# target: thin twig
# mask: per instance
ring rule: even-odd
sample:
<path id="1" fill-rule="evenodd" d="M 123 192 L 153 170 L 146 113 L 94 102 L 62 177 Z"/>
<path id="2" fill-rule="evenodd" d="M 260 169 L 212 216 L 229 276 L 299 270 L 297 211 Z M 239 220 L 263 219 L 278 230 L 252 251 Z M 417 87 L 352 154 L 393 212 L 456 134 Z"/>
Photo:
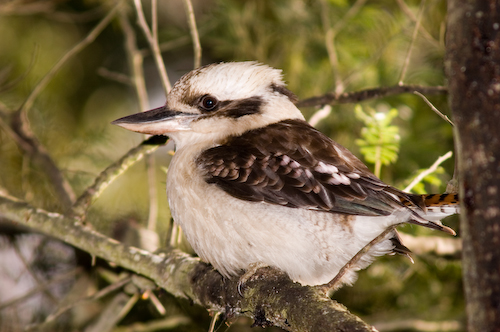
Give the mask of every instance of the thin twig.
<path id="1" fill-rule="evenodd" d="M 321 16 L 323 29 L 325 33 L 324 39 L 332 71 L 333 78 L 335 82 L 335 94 L 341 94 L 344 90 L 344 86 L 339 73 L 339 64 L 334 39 L 335 41 L 336 34 L 330 23 L 329 15 L 328 4 L 326 0 L 322 0 L 321 3 L 322 7 Z"/>
<path id="2" fill-rule="evenodd" d="M 38 1 L 34 2 L 18 1 L 0 1 L 0 14 L 2 17 L 12 15 L 21 16 L 19 15 L 28 16 L 33 16 L 42 14 L 51 20 L 60 22 L 73 24 L 78 23 L 85 23 L 97 20 L 110 5 L 106 3 L 83 12 L 74 13 L 70 12 L 59 11 L 57 7 L 57 3 L 52 1 Z"/>
<path id="3" fill-rule="evenodd" d="M 121 325 L 114 328 L 111 332 L 148 332 L 166 330 L 173 330 L 179 326 L 188 324 L 192 322 L 190 318 L 186 316 L 174 315 L 161 319 L 157 320 L 152 320 L 145 322 L 138 322 L 126 325 Z"/>
<path id="4" fill-rule="evenodd" d="M 1 186 L 0 187 L 0 197 L 4 197 L 14 201 L 21 201 L 16 197 L 12 196 L 8 191 L 7 189 Z"/>
<path id="5" fill-rule="evenodd" d="M 122 2 L 119 2 L 99 23 L 87 36 L 70 50 L 62 56 L 46 75 L 41 79 L 21 106 L 18 111 L 12 115 L 10 125 L 11 128 L 10 133 L 20 147 L 32 157 L 44 170 L 49 177 L 54 188 L 64 209 L 68 209 L 73 203 L 76 197 L 71 186 L 64 177 L 54 161 L 50 156 L 48 152 L 36 138 L 30 127 L 26 112 L 32 107 L 35 100 L 48 84 L 63 65 L 70 59 L 81 51 L 87 46 L 94 41 L 103 30 L 111 21 Z"/>
<path id="6" fill-rule="evenodd" d="M 415 26 L 413 33 L 411 42 L 407 52 L 403 67 L 398 84 L 403 86 L 403 81 L 406 75 L 407 70 L 409 65 L 409 62 L 415 41 L 418 34 L 419 29 L 421 21 L 425 7 L 426 0 L 422 0 L 420 6 L 421 7 L 419 13 Z"/>
<path id="7" fill-rule="evenodd" d="M 338 20 L 333 27 L 333 32 L 334 30 L 335 36 L 339 31 L 344 28 L 348 21 L 358 13 L 366 2 L 368 0 L 357 0 L 350 8 L 345 15 L 343 15 L 342 19 Z"/>
<path id="8" fill-rule="evenodd" d="M 151 24 L 152 38 L 158 42 L 158 17 L 157 13 L 158 5 L 158 1 L 156 0 L 151 0 Z"/>
<path id="9" fill-rule="evenodd" d="M 189 44 L 191 40 L 190 36 L 186 35 L 185 35 L 169 41 L 168 41 L 160 43 L 159 46 L 161 52 L 171 51 L 172 50 L 188 44 Z M 149 56 L 152 54 L 150 49 L 149 48 L 145 48 L 140 50 L 141 53 L 143 57 Z"/>
<path id="10" fill-rule="evenodd" d="M 375 157 L 374 174 L 375 176 L 380 178 L 381 174 L 382 160 L 381 161 L 382 147 L 382 141 L 381 143 L 382 137 L 379 137 L 379 139 L 376 146 L 375 147 Z"/>
<path id="11" fill-rule="evenodd" d="M 197 68 L 201 66 L 202 49 L 200 43 L 198 30 L 197 28 L 195 16 L 191 0 L 183 0 L 183 1 L 188 19 L 188 22 L 192 39 L 194 51 L 194 68 Z"/>
<path id="12" fill-rule="evenodd" d="M 122 287 L 126 284 L 130 282 L 131 277 L 130 275 L 112 284 L 111 284 L 92 295 L 81 299 L 59 308 L 53 313 L 47 316 L 45 320 L 41 323 L 31 325 L 25 328 L 25 331 L 37 330 L 41 330 L 41 328 L 52 322 L 60 316 L 69 310 L 79 305 L 93 301 L 97 300 L 105 296 Z"/>
<path id="13" fill-rule="evenodd" d="M 50 1 L 45 2 L 32 2 L 10 1 L 2 1 L 0 7 L 0 15 L 3 17 L 11 15 L 34 15 L 47 13 L 54 12 L 56 4 Z"/>
<path id="14" fill-rule="evenodd" d="M 415 319 L 408 319 L 402 320 L 399 319 L 391 321 L 384 321 L 376 322 L 373 324 L 378 330 L 387 332 L 394 331 L 410 331 L 431 332 L 440 331 L 442 332 L 465 331 L 466 329 L 463 322 L 458 320 L 454 321 L 453 320 L 441 321 L 427 321 Z"/>
<path id="15" fill-rule="evenodd" d="M 325 44 L 332 69 L 332 73 L 335 81 L 335 93 L 339 94 L 343 92 L 345 88 L 345 82 L 340 78 L 339 69 L 339 62 L 335 45 L 335 39 L 337 35 L 343 28 L 351 18 L 357 14 L 366 2 L 366 0 L 358 0 L 353 4 L 345 15 L 332 26 L 329 17 L 329 8 L 327 2 L 324 0 L 321 1 L 322 9 L 322 14 L 321 16 L 323 28 L 325 32 Z"/>
<path id="16" fill-rule="evenodd" d="M 87 36 L 61 57 L 61 58 L 40 81 L 31 92 L 19 110 L 19 112 L 25 112 L 31 108 L 35 100 L 41 92 L 48 84 L 63 65 L 74 56 L 77 54 L 94 41 L 97 37 L 111 21 L 119 8 L 122 4 L 121 0 L 117 5 L 112 8 L 111 10 Z"/>
<path id="17" fill-rule="evenodd" d="M 131 80 L 138 99 L 140 110 L 144 111 L 149 108 L 148 98 L 144 76 L 143 65 L 143 54 L 138 50 L 135 32 L 127 17 L 126 9 L 120 11 L 119 16 L 119 21 L 125 37 L 125 48 L 129 64 Z"/>
<path id="18" fill-rule="evenodd" d="M 119 17 L 125 36 L 125 47 L 127 52 L 129 63 L 129 67 L 132 74 L 132 80 L 138 99 L 141 111 L 145 111 L 149 109 L 148 93 L 146 87 L 143 66 L 143 56 L 137 45 L 135 32 L 128 20 L 126 13 L 122 10 Z M 156 175 L 156 164 L 154 155 L 149 155 L 146 159 L 147 174 L 148 178 L 149 209 L 147 227 L 150 230 L 155 231 L 158 214 L 158 199 Z M 157 40 L 156 17 L 156 2 L 153 2 L 153 38 Z M 148 137 L 144 136 L 145 140 Z"/>
<path id="19" fill-rule="evenodd" d="M 21 82 L 27 77 L 29 72 L 31 71 L 35 64 L 37 58 L 39 47 L 38 45 L 35 45 L 33 53 L 29 64 L 24 72 L 20 76 L 16 78 L 4 85 L 0 86 L 0 93 L 10 90 Z M 12 67 L 8 67 L 3 70 L 2 71 L 2 76 L 3 74 L 6 78 L 10 73 Z"/>
<path id="20" fill-rule="evenodd" d="M 19 258 L 23 264 L 26 270 L 35 281 L 38 287 L 42 289 L 42 290 L 52 303 L 52 304 L 56 304 L 57 300 L 48 288 L 44 288 L 42 287 L 43 281 L 38 276 L 31 268 L 29 263 L 24 256 L 21 251 L 19 247 L 19 244 L 17 240 L 13 240 L 12 242 L 11 240 L 12 247 L 13 247 L 16 254 Z"/>
<path id="21" fill-rule="evenodd" d="M 132 82 L 129 76 L 125 74 L 119 72 L 115 72 L 108 69 L 104 67 L 100 67 L 97 71 L 97 74 L 103 77 L 108 79 L 119 83 L 122 84 L 130 86 L 132 85 Z"/>
<path id="22" fill-rule="evenodd" d="M 152 290 L 148 290 L 144 293 L 146 293 L 148 298 L 153 305 L 161 316 L 166 315 L 167 312 L 164 306 Z"/>
<path id="23" fill-rule="evenodd" d="M 416 91 L 427 94 L 447 94 L 447 88 L 443 86 L 430 86 L 408 85 L 395 85 L 397 86 L 385 87 L 381 87 L 351 92 L 345 92 L 339 95 L 337 95 L 330 93 L 320 96 L 308 98 L 298 102 L 295 106 L 300 107 L 304 107 L 329 105 L 333 105 L 349 103 L 357 103 L 371 99 L 380 98 L 405 93 L 413 93 Z"/>
<path id="24" fill-rule="evenodd" d="M 146 158 L 146 162 L 148 181 L 149 210 L 148 216 L 147 229 L 152 231 L 156 231 L 156 227 L 159 211 L 159 202 L 157 186 L 156 175 L 156 159 L 154 154 L 149 154 Z"/>
<path id="25" fill-rule="evenodd" d="M 21 177 L 21 188 L 23 193 L 24 191 L 24 200 L 28 201 L 32 201 L 34 195 L 32 187 L 30 186 L 31 182 L 29 180 L 29 176 L 31 169 L 30 170 L 31 162 L 31 157 L 28 155 L 23 155 L 22 158 L 21 173 L 20 171 Z"/>
<path id="26" fill-rule="evenodd" d="M 85 328 L 85 332 L 93 332 L 112 331 L 137 302 L 140 296 L 137 292 L 131 296 L 126 294 L 125 292 L 118 292 L 112 296 L 110 300 L 106 302 L 105 306 L 102 309 L 92 323 Z"/>
<path id="27" fill-rule="evenodd" d="M 76 197 L 71 186 L 62 173 L 44 146 L 37 139 L 28 124 L 25 112 L 16 112 L 9 114 L 0 111 L 0 126 L 15 140 L 17 144 L 48 176 L 58 198 L 60 203 L 64 210 L 69 210 L 75 200 Z"/>
<path id="28" fill-rule="evenodd" d="M 404 1 L 405 0 L 396 0 L 400 8 L 406 16 L 410 18 L 413 22 L 417 23 L 417 18 L 413 13 L 408 6 Z M 441 46 L 440 45 L 439 41 L 434 38 L 423 26 L 419 26 L 420 31 L 424 36 L 433 46 L 437 47 Z"/>
<path id="29" fill-rule="evenodd" d="M 180 228 L 175 221 L 171 220 L 170 227 L 169 246 L 169 247 L 174 248 L 176 248 L 178 245 L 177 241 L 178 235 L 179 230 Z"/>
<path id="30" fill-rule="evenodd" d="M 446 193 L 458 193 L 459 191 L 458 174 L 458 158 L 455 158 L 453 175 L 451 180 L 447 183 Z M 417 91 L 412 92 L 421 97 L 434 112 L 439 116 L 446 121 L 452 126 L 454 127 L 454 123 L 445 115 L 436 108 L 423 94 Z"/>
<path id="31" fill-rule="evenodd" d="M 330 105 L 325 105 L 313 114 L 309 120 L 309 124 L 314 127 L 322 120 L 329 116 L 331 112 L 332 108 Z"/>
<path id="32" fill-rule="evenodd" d="M 161 78 L 161 80 L 166 96 L 171 89 L 171 85 L 167 73 L 165 65 L 163 61 L 159 47 L 158 40 L 154 38 L 150 29 L 147 24 L 143 10 L 141 0 L 134 0 L 134 2 L 138 17 L 138 23 L 142 30 L 148 42 L 150 47 Z"/>
<path id="33" fill-rule="evenodd" d="M 105 2 L 96 7 L 82 12 L 71 12 L 55 10 L 51 11 L 47 13 L 47 17 L 51 20 L 67 23 L 73 24 L 78 23 L 86 23 L 97 20 L 106 12 L 109 7 L 109 3 Z"/>
<path id="34" fill-rule="evenodd" d="M 443 119 L 453 126 L 454 126 L 454 123 L 445 115 L 436 108 L 423 94 L 417 91 L 414 91 L 413 93 L 421 97 L 433 111 Z"/>
<path id="35" fill-rule="evenodd" d="M 150 154 L 167 141 L 167 137 L 161 136 L 154 136 L 143 142 L 138 146 L 133 148 L 123 156 L 123 157 L 113 164 L 109 166 L 95 179 L 93 184 L 84 191 L 73 206 L 73 211 L 76 216 L 83 217 L 87 209 L 93 200 L 100 196 L 104 189 L 127 169 L 138 161 L 142 159 L 144 155 Z"/>
<path id="36" fill-rule="evenodd" d="M 402 190 L 408 192 L 424 178 L 428 175 L 436 171 L 436 170 L 441 163 L 448 159 L 453 155 L 452 151 L 448 151 L 445 155 L 439 157 L 430 167 L 419 174 L 415 178 L 407 187 Z"/>
<path id="37" fill-rule="evenodd" d="M 118 314 L 116 318 L 116 322 L 118 322 L 122 320 L 130 311 L 140 298 L 140 294 L 139 293 L 135 293 L 132 297 L 130 297 L 127 303 L 123 306 L 121 310 Z"/>
<path id="38" fill-rule="evenodd" d="M 12 306 L 27 299 L 41 291 L 45 290 L 52 286 L 52 285 L 57 284 L 72 277 L 82 272 L 82 268 L 80 267 L 76 268 L 63 274 L 57 275 L 53 279 L 49 280 L 45 283 L 36 287 L 30 291 L 21 296 L 7 301 L 0 304 L 0 311 L 7 307 Z"/>
<path id="39" fill-rule="evenodd" d="M 218 319 L 221 314 L 221 312 L 219 311 L 212 313 L 212 316 L 208 332 L 214 332 L 215 330 L 215 325 Z"/>
<path id="40" fill-rule="evenodd" d="M 397 224 L 389 227 L 384 231 L 372 240 L 366 245 L 343 266 L 335 277 L 329 282 L 327 284 L 316 286 L 317 288 L 326 293 L 328 293 L 333 290 L 335 290 L 341 280 L 350 269 L 376 244 L 384 240 L 388 234 L 394 230 L 399 224 Z"/>
<path id="41" fill-rule="evenodd" d="M 350 71 L 345 75 L 343 80 L 345 85 L 349 85 L 353 81 L 359 77 L 366 73 L 368 67 L 374 65 L 381 57 L 387 50 L 391 44 L 395 39 L 400 37 L 401 33 L 401 27 L 399 26 L 390 34 L 385 36 L 385 41 L 379 45 L 378 49 L 372 52 L 368 58 L 356 65 L 349 68 Z"/>

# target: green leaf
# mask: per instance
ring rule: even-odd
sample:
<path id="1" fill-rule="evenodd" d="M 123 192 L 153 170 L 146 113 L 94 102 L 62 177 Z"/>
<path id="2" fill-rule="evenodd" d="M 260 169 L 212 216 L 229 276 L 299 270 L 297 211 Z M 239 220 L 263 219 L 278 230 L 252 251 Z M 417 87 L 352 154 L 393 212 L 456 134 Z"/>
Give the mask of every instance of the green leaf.
<path id="1" fill-rule="evenodd" d="M 397 109 L 391 109 L 386 112 L 377 112 L 369 107 L 365 112 L 360 105 L 356 105 L 354 110 L 357 119 L 361 120 L 365 124 L 361 131 L 361 137 L 354 142 L 360 147 L 360 151 L 367 162 L 375 164 L 379 163 L 383 165 L 388 165 L 395 162 L 398 157 L 400 137 L 398 127 L 390 124 L 398 115 Z"/>

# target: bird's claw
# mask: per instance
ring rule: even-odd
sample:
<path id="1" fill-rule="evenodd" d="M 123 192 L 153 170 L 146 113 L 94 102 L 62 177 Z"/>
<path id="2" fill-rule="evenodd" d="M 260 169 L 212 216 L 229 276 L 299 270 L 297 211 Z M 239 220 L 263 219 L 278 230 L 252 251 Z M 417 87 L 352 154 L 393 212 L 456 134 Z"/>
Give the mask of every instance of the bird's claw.
<path id="1" fill-rule="evenodd" d="M 243 293 L 242 289 L 244 286 L 244 282 L 241 281 L 241 278 L 238 282 L 237 288 L 238 294 L 242 297 L 243 297 Z"/>
<path id="2" fill-rule="evenodd" d="M 248 269 L 246 271 L 239 279 L 237 287 L 238 294 L 242 297 L 243 297 L 243 289 L 245 286 L 246 282 L 250 280 L 256 273 L 259 269 L 265 267 L 266 267 L 270 266 L 261 262 L 256 262 L 258 263 L 253 263 L 249 265 Z"/>

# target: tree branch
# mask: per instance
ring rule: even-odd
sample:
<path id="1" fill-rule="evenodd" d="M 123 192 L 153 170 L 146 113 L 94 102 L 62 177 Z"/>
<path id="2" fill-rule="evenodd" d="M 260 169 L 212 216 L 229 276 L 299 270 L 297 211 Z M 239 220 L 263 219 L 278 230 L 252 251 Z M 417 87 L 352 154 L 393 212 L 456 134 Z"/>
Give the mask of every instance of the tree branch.
<path id="1" fill-rule="evenodd" d="M 82 304 L 97 300 L 121 288 L 132 280 L 132 277 L 129 275 L 91 295 L 81 299 L 75 301 L 58 308 L 56 311 L 47 316 L 43 322 L 41 323 L 30 325 L 25 328 L 25 331 L 41 330 L 50 323 L 54 321 L 63 314 L 77 306 Z"/>
<path id="2" fill-rule="evenodd" d="M 396 1 L 404 14 L 407 17 L 411 20 L 417 23 L 417 18 L 413 13 L 408 6 L 404 1 L 405 0 L 398 0 Z M 438 40 L 436 40 L 420 23 L 419 25 L 419 30 L 428 42 L 432 44 L 433 47 L 437 47 L 441 46 Z"/>
<path id="3" fill-rule="evenodd" d="M 420 28 L 421 21 L 425 7 L 426 3 L 426 0 L 422 0 L 420 4 L 420 8 L 418 16 L 412 36 L 411 42 L 407 51 L 407 52 L 403 65 L 398 85 L 404 85 L 403 81 L 406 75 L 407 70 L 409 65 L 410 58 L 412 53 L 414 44 Z"/>
<path id="4" fill-rule="evenodd" d="M 424 179 L 427 175 L 431 174 L 436 171 L 440 164 L 447 160 L 448 159 L 453 155 L 452 151 L 448 151 L 445 155 L 441 156 L 427 169 L 418 174 L 407 187 L 403 189 L 403 191 L 408 192 L 412 190 L 414 186 Z"/>
<path id="5" fill-rule="evenodd" d="M 68 211 L 75 200 L 75 195 L 71 186 L 63 175 L 61 171 L 44 146 L 37 139 L 27 124 L 26 113 L 22 112 L 15 112 L 9 115 L 0 111 L 0 124 L 5 131 L 12 137 L 22 151 L 23 150 L 43 170 L 48 177 L 62 206 L 64 211 Z"/>
<path id="6" fill-rule="evenodd" d="M 500 43 L 500 34 L 498 21 L 500 10 L 496 1 L 465 2 L 453 0 L 448 2 L 448 15 L 446 44 L 447 48 L 445 62 L 450 94 L 449 102 L 453 117 L 456 142 L 461 202 L 460 226 L 463 239 L 463 251 L 462 255 L 464 288 L 467 305 L 467 330 L 471 332 L 482 331 L 500 331 L 500 253 L 499 249 L 500 239 L 500 133 L 498 129 L 500 118 L 498 110 L 500 103 L 500 88 L 498 84 L 500 77 L 500 53 L 498 47 Z"/>
<path id="7" fill-rule="evenodd" d="M 149 101 L 145 80 L 143 65 L 143 56 L 137 47 L 137 44 L 135 32 L 129 22 L 125 11 L 121 11 L 119 17 L 120 22 L 122 26 L 125 37 L 125 46 L 129 64 L 129 69 L 131 72 L 133 85 L 137 95 L 141 111 L 145 111 L 149 109 Z M 155 169 L 156 161 L 154 155 L 150 155 L 146 160 L 147 173 L 148 177 L 149 199 L 148 229 L 153 232 L 156 228 L 158 213 L 158 199 Z M 153 18 L 153 36 L 155 40 L 157 39 L 156 8 L 157 2 L 152 2 Z M 148 136 L 144 135 L 145 139 Z"/>
<path id="8" fill-rule="evenodd" d="M 40 93 L 48 84 L 63 65 L 75 55 L 77 54 L 94 41 L 115 16 L 117 10 L 122 4 L 122 2 L 118 2 L 100 22 L 94 28 L 87 36 L 70 50 L 64 54 L 61 58 L 40 81 L 31 92 L 27 99 L 21 107 L 19 112 L 25 112 L 30 109 L 34 102 L 34 101 Z"/>
<path id="9" fill-rule="evenodd" d="M 259 270 L 253 278 L 245 284 L 244 297 L 239 295 L 237 289 L 238 279 L 227 280 L 210 266 L 185 253 L 175 250 L 160 254 L 154 254 L 144 250 L 127 246 L 90 229 L 76 219 L 34 208 L 26 203 L 12 200 L 5 197 L 0 197 L 0 216 L 17 223 L 21 223 L 59 239 L 69 244 L 149 278 L 174 296 L 187 298 L 209 310 L 224 312 L 226 319 L 233 319 L 240 316 L 252 317 L 255 321 L 255 325 L 264 326 L 274 325 L 290 331 L 377 331 L 349 312 L 342 305 L 330 299 L 313 287 L 303 286 L 293 282 L 282 272 L 269 268 Z"/>
<path id="10" fill-rule="evenodd" d="M 135 7 L 137 13 L 138 23 L 144 34 L 147 40 L 150 47 L 161 78 L 161 81 L 166 95 L 171 90 L 171 86 L 163 60 L 159 46 L 157 38 L 153 32 L 157 30 L 155 26 L 153 26 L 152 31 L 147 24 L 145 16 L 142 8 L 142 4 L 140 0 L 134 0 Z M 153 8 L 153 17 L 157 13 L 155 12 L 156 8 Z M 155 23 L 156 19 L 153 20 Z"/>
<path id="11" fill-rule="evenodd" d="M 426 95 L 439 94 L 447 94 L 447 88 L 443 86 L 430 86 L 408 85 L 396 85 L 398 86 L 386 87 L 382 87 L 351 92 L 346 92 L 339 95 L 336 95 L 332 93 L 328 93 L 322 96 L 308 98 L 298 102 L 295 106 L 300 107 L 305 107 L 342 104 L 349 103 L 355 103 L 371 99 L 380 98 L 406 93 L 413 93 L 416 91 Z"/>
<path id="12" fill-rule="evenodd" d="M 28 299 L 34 295 L 40 292 L 48 290 L 52 285 L 58 284 L 77 275 L 82 272 L 82 268 L 77 268 L 65 273 L 59 275 L 44 283 L 45 284 L 40 284 L 36 287 L 28 292 L 19 297 L 9 300 L 0 304 L 0 310 L 2 310 L 18 303 L 24 301 Z M 2 199 L 0 196 L 0 203 Z"/>
<path id="13" fill-rule="evenodd" d="M 165 136 L 153 136 L 144 141 L 139 145 L 133 148 L 115 163 L 109 166 L 95 179 L 93 184 L 84 191 L 73 206 L 73 212 L 75 216 L 83 217 L 94 199 L 100 196 L 100 195 L 112 181 L 124 172 L 131 166 L 141 159 L 146 155 L 151 153 L 157 149 L 160 145 L 165 144 L 167 137 Z"/>
<path id="14" fill-rule="evenodd" d="M 183 0 L 184 5 L 186 13 L 188 19 L 189 27 L 192 39 L 193 46 L 194 52 L 194 69 L 195 69 L 201 66 L 201 62 L 202 52 L 201 44 L 199 38 L 199 33 L 197 28 L 195 16 L 193 6 L 191 0 Z"/>
<path id="15" fill-rule="evenodd" d="M 71 186 L 64 177 L 52 158 L 42 144 L 38 141 L 30 128 L 26 113 L 32 106 L 35 100 L 52 79 L 62 66 L 70 59 L 81 51 L 87 46 L 94 41 L 103 30 L 111 21 L 122 2 L 118 2 L 101 21 L 87 36 L 64 55 L 38 83 L 34 88 L 19 110 L 16 112 L 6 121 L 6 114 L 2 115 L 3 120 L 8 123 L 9 129 L 6 128 L 19 146 L 22 149 L 37 162 L 49 177 L 57 195 L 65 211 L 71 207 L 76 197 Z"/>
<path id="16" fill-rule="evenodd" d="M 413 93 L 421 97 L 424 101 L 435 113 L 452 126 L 454 126 L 454 123 L 445 115 L 436 108 L 425 96 L 417 91 L 416 91 Z"/>

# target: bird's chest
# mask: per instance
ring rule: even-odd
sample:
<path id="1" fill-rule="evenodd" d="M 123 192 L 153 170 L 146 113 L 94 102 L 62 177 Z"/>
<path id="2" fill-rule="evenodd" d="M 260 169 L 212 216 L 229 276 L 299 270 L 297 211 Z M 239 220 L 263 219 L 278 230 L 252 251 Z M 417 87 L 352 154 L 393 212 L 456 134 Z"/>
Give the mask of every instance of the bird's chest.
<path id="1" fill-rule="evenodd" d="M 214 252 L 223 251 L 222 245 L 227 245 L 226 237 L 231 238 L 231 231 L 228 227 L 229 221 L 225 214 L 230 213 L 231 209 L 228 205 L 226 194 L 219 190 L 213 185 L 206 182 L 201 171 L 196 164 L 196 154 L 184 149 L 177 151 L 169 167 L 167 175 L 167 192 L 171 213 L 174 219 L 182 228 L 189 242 L 198 255 L 208 261 L 212 261 Z"/>
<path id="2" fill-rule="evenodd" d="M 170 164 L 167 175 L 167 195 L 171 211 L 175 221 L 181 225 L 194 223 L 196 220 L 200 220 L 203 215 L 207 213 L 204 208 L 204 204 L 199 203 L 203 201 L 203 197 L 208 185 L 203 178 L 201 173 L 196 164 L 196 154 L 183 150 L 179 150 L 175 155 Z"/>

